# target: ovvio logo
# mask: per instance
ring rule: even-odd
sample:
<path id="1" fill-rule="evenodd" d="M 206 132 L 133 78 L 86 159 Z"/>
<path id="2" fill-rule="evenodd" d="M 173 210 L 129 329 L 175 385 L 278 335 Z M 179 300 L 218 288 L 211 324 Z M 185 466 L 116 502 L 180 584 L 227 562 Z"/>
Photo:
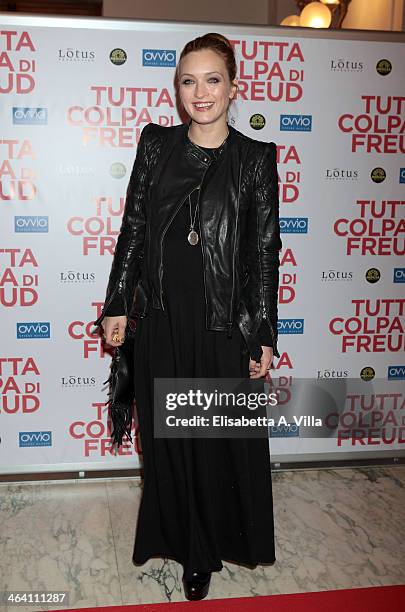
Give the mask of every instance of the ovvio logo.
<path id="1" fill-rule="evenodd" d="M 282 319 L 278 321 L 278 334 L 303 334 L 304 330 L 304 319 L 299 319 L 293 318 L 295 319 Z"/>
<path id="2" fill-rule="evenodd" d="M 14 228 L 16 233 L 46 233 L 49 231 L 48 220 L 48 216 L 14 216 Z"/>
<path id="3" fill-rule="evenodd" d="M 393 282 L 396 283 L 404 283 L 405 281 L 405 268 L 394 268 Z"/>
<path id="4" fill-rule="evenodd" d="M 43 125 L 47 124 L 48 120 L 47 113 L 47 108 L 42 108 L 38 107 L 34 108 L 24 107 L 12 107 L 12 114 L 13 124 L 20 125 Z"/>
<path id="5" fill-rule="evenodd" d="M 294 423 L 289 423 L 286 425 L 276 425 L 269 427 L 269 437 L 275 438 L 294 437 L 299 437 L 299 426 Z"/>
<path id="6" fill-rule="evenodd" d="M 281 233 L 308 233 L 308 218 L 292 217 L 281 217 L 280 220 L 280 229 Z"/>
<path id="7" fill-rule="evenodd" d="M 52 431 L 19 431 L 19 447 L 24 447 L 47 446 L 52 446 Z"/>
<path id="8" fill-rule="evenodd" d="M 176 67 L 176 50 L 152 49 L 142 49 L 142 65 L 145 66 L 172 67 Z"/>
<path id="9" fill-rule="evenodd" d="M 17 339 L 23 339 L 46 338 L 50 338 L 50 322 L 17 322 Z"/>
<path id="10" fill-rule="evenodd" d="M 303 131 L 308 132 L 312 131 L 312 115 L 280 115 L 280 131 Z"/>
<path id="11" fill-rule="evenodd" d="M 405 380 L 405 365 L 391 365 L 393 366 L 388 366 L 388 380 Z"/>
<path id="12" fill-rule="evenodd" d="M 401 183 L 405 183 L 405 168 L 400 168 L 399 181 Z"/>

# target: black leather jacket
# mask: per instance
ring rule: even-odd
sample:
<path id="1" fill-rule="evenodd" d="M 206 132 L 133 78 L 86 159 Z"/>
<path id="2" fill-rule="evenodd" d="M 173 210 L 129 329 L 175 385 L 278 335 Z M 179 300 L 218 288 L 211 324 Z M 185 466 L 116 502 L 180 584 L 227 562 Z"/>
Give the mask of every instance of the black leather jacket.
<path id="1" fill-rule="evenodd" d="M 204 271 L 206 328 L 210 330 L 227 330 L 230 335 L 234 326 L 238 325 L 252 356 L 257 353 L 258 340 L 265 336 L 271 339 L 265 344 L 272 346 L 275 357 L 280 357 L 277 348 L 278 295 L 279 275 L 279 251 L 282 247 L 279 224 L 278 180 L 275 143 L 258 141 L 243 134 L 228 124 L 229 135 L 218 151 L 217 159 L 213 160 L 187 137 L 189 125 L 182 124 L 166 128 L 150 122 L 143 128 L 127 191 L 125 207 L 110 274 L 104 306 L 101 315 L 94 324 L 99 326 L 105 316 L 126 314 L 128 319 L 146 317 L 150 307 L 165 310 L 165 297 L 162 290 L 163 262 L 163 239 L 172 219 L 190 193 L 199 190 L 199 210 Z"/>

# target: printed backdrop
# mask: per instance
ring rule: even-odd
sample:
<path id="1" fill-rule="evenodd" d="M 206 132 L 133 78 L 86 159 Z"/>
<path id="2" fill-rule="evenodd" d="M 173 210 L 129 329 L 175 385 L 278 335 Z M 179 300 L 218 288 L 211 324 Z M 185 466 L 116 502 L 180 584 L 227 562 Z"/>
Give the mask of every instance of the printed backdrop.
<path id="1" fill-rule="evenodd" d="M 125 193 L 141 130 L 150 120 L 165 126 L 180 124 L 173 84 L 176 61 L 185 42 L 213 28 L 209 26 L 166 24 L 164 30 L 157 23 L 91 20 L 85 28 L 83 20 L 15 18 L 3 16 L 0 38 L 1 150 L 0 167 L 1 229 L 0 260 L 0 303 L 1 325 L 0 373 L 1 421 L 0 459 L 2 472 L 139 467 L 140 440 L 125 444 L 115 456 L 111 451 L 105 402 L 110 359 L 92 325 L 101 308 L 125 200 Z M 246 28 L 222 25 L 220 31 L 231 39 L 237 52 L 240 90 L 229 121 L 247 136 L 277 143 L 282 237 L 279 300 L 279 352 L 272 373 L 286 389 L 299 379 L 310 379 L 318 389 L 327 380 L 347 381 L 347 407 L 339 418 L 340 433 L 327 439 L 303 439 L 296 424 L 273 428 L 270 440 L 273 461 L 350 456 L 361 451 L 366 457 L 393 450 L 398 457 L 405 441 L 405 413 L 402 387 L 397 383 L 404 379 L 404 177 L 404 43 L 332 39 L 326 35 L 300 38 L 299 32 L 270 28 L 263 34 L 246 33 Z M 383 409 L 388 428 L 375 438 L 369 422 L 357 436 L 348 433 L 354 406 L 365 413 L 372 406 Z M 361 393 L 353 396 L 350 380 L 369 383 Z"/>

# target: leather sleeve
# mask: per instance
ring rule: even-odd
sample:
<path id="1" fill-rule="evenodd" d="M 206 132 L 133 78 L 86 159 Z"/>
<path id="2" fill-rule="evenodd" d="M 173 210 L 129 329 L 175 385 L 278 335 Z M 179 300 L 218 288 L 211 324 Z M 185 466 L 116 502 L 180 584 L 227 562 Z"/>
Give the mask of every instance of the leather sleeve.
<path id="1" fill-rule="evenodd" d="M 130 306 L 129 301 L 139 277 L 143 255 L 146 222 L 145 215 L 144 203 L 148 182 L 148 143 L 153 124 L 149 123 L 143 129 L 139 140 L 135 159 L 127 189 L 125 205 L 121 226 L 116 245 L 107 287 L 103 310 L 99 318 L 93 322 L 96 326 L 100 325 L 105 316 L 128 315 Z"/>
<path id="2" fill-rule="evenodd" d="M 257 335 L 258 340 L 260 345 L 263 346 L 273 347 L 273 342 L 271 333 L 269 327 L 265 321 L 262 321 L 258 330 Z"/>
<path id="3" fill-rule="evenodd" d="M 279 277 L 279 252 L 282 247 L 282 242 L 280 237 L 279 214 L 279 195 L 277 161 L 277 149 L 274 142 L 264 143 L 264 152 L 255 174 L 254 205 L 256 216 L 256 222 L 257 256 L 259 264 L 260 306 L 262 314 L 262 323 L 259 331 L 262 339 L 266 339 L 267 334 L 272 332 L 275 343 L 262 345 L 273 346 L 274 355 L 279 356 L 277 348 L 278 328 L 278 299 Z"/>

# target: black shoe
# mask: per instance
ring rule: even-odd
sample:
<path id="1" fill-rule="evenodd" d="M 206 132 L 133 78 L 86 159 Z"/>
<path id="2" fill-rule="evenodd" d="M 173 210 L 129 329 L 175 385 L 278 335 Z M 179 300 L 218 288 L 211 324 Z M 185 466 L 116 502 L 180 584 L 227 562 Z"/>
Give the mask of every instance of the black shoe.
<path id="1" fill-rule="evenodd" d="M 192 576 L 189 580 L 183 579 L 185 595 L 188 600 L 199 600 L 205 598 L 208 594 L 211 576 L 211 572 L 193 572 Z"/>

